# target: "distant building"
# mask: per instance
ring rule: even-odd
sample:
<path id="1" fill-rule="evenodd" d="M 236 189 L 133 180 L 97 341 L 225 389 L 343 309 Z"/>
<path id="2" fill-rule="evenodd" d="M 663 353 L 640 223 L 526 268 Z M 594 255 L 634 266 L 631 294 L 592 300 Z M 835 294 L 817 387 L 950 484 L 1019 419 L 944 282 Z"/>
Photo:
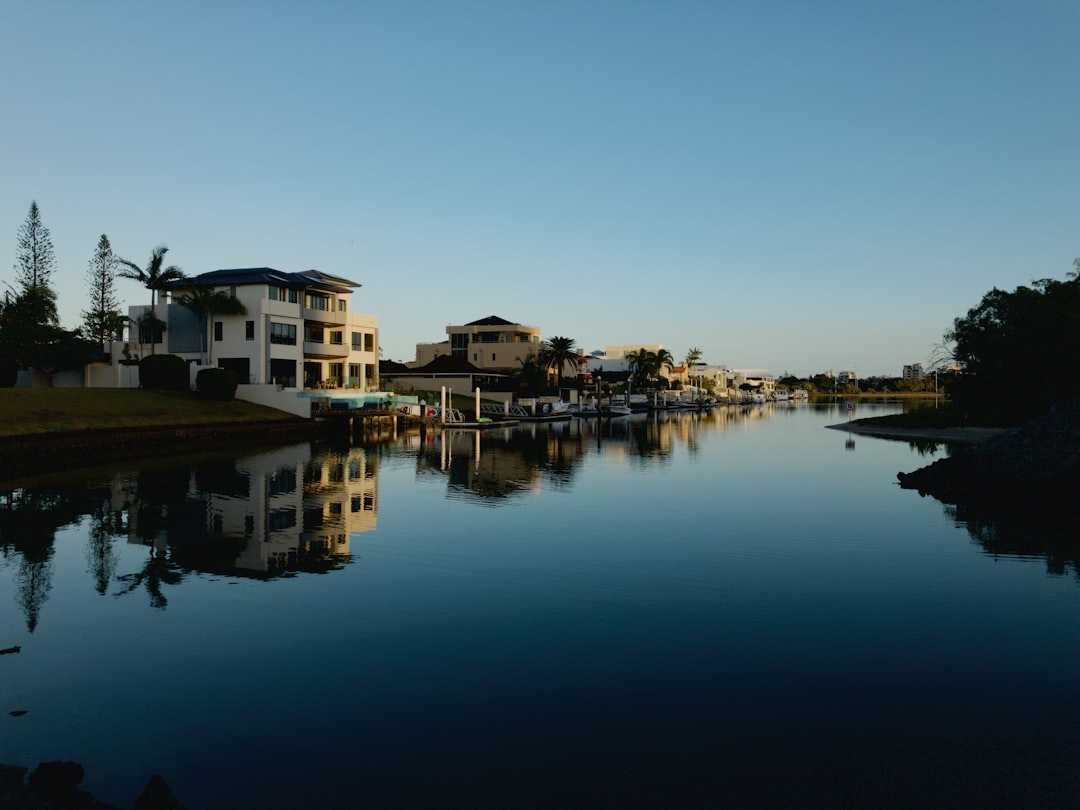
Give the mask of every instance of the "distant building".
<path id="1" fill-rule="evenodd" d="M 837 376 L 837 382 L 842 385 L 851 384 L 856 384 L 858 380 L 856 373 L 853 371 L 840 371 Z"/>
<path id="2" fill-rule="evenodd" d="M 902 378 L 920 380 L 924 378 L 924 372 L 921 364 L 916 363 L 903 366 Z"/>
<path id="3" fill-rule="evenodd" d="M 497 316 L 491 316 L 459 326 L 450 325 L 445 328 L 449 339 L 438 343 L 421 343 L 416 345 L 416 360 L 409 365 L 413 367 L 426 366 L 438 357 L 449 356 L 466 360 L 476 368 L 505 373 L 516 370 L 529 354 L 539 355 L 541 348 L 541 331 L 538 327 L 526 326 L 512 322 Z"/>

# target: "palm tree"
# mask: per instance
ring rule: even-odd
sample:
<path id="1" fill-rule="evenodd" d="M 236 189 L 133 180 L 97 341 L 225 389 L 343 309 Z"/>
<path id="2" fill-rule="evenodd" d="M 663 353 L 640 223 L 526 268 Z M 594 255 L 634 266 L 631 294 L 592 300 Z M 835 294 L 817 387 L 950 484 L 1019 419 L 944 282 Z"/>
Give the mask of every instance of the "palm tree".
<path id="1" fill-rule="evenodd" d="M 660 348 L 654 355 L 654 370 L 657 377 L 661 375 L 662 370 L 666 368 L 669 373 L 673 370 L 675 362 L 673 355 L 666 349 Z"/>
<path id="2" fill-rule="evenodd" d="M 630 370 L 635 381 L 646 381 L 651 378 L 655 372 L 659 367 L 656 362 L 657 355 L 642 346 L 636 353 L 628 355 L 627 359 Z"/>
<path id="3" fill-rule="evenodd" d="M 579 362 L 579 356 L 575 344 L 575 339 L 556 336 L 547 341 L 542 352 L 543 363 L 547 371 L 554 369 L 556 377 L 556 389 L 561 388 L 562 376 L 563 369 L 565 364 L 572 364 L 577 369 Z"/>
<path id="4" fill-rule="evenodd" d="M 160 245 L 152 250 L 149 263 L 145 269 L 125 259 L 118 259 L 118 263 L 124 267 L 117 274 L 123 278 L 137 281 L 150 290 L 151 297 L 150 312 L 156 317 L 155 309 L 160 297 L 160 291 L 164 290 L 168 284 L 187 279 L 180 268 L 174 265 L 167 267 L 163 267 L 164 256 L 168 250 L 166 246 Z M 154 335 L 151 333 L 151 354 L 155 353 Z"/>
<path id="5" fill-rule="evenodd" d="M 199 318 L 200 345 L 207 339 L 207 327 L 212 324 L 214 315 L 242 315 L 247 313 L 246 307 L 236 298 L 223 291 L 208 286 L 191 284 L 186 289 L 178 301 L 181 305 L 195 313 Z M 207 365 L 212 365 L 213 329 L 209 330 Z"/>
<path id="6" fill-rule="evenodd" d="M 684 361 L 690 381 L 693 383 L 693 367 L 699 362 L 702 355 L 701 350 L 695 347 L 688 350 Z"/>

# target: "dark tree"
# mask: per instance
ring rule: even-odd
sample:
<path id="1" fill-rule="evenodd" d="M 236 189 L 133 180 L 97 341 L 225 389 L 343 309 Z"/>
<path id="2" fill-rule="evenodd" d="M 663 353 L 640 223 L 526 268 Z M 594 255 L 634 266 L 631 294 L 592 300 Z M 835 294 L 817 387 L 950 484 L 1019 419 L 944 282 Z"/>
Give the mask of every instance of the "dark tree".
<path id="1" fill-rule="evenodd" d="M 576 372 L 579 362 L 579 356 L 575 346 L 575 340 L 572 338 L 556 336 L 547 341 L 542 350 L 541 361 L 547 371 L 554 370 L 556 378 L 556 387 L 561 389 L 563 370 L 566 365 L 572 365 Z"/>
<path id="2" fill-rule="evenodd" d="M 952 384 L 952 398 L 957 409 L 968 416 L 1017 421 L 1037 415 L 1055 403 L 1080 396 L 1080 281 L 1043 279 L 1009 292 L 993 289 L 963 317 L 956 319 L 945 340 L 954 343 L 954 357 L 963 372 Z"/>
<path id="3" fill-rule="evenodd" d="M 118 261 L 114 255 L 108 237 L 102 234 L 87 271 L 88 296 L 89 308 L 82 312 L 84 333 L 88 339 L 95 343 L 108 344 L 115 336 L 119 314 L 119 302 L 115 293 L 115 278 Z"/>
<path id="4" fill-rule="evenodd" d="M 23 292 L 35 287 L 49 288 L 51 276 L 55 266 L 55 255 L 49 230 L 43 225 L 37 203 L 33 201 L 26 219 L 18 231 L 15 269 L 17 282 Z"/>

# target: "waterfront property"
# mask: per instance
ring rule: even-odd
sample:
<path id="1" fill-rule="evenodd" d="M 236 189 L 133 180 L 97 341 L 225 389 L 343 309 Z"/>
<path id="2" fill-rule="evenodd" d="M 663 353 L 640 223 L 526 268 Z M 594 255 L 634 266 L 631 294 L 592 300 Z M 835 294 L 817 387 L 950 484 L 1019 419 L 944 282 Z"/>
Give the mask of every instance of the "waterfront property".
<path id="1" fill-rule="evenodd" d="M 519 324 L 493 315 L 460 326 L 446 325 L 447 340 L 437 343 L 417 343 L 415 363 L 407 364 L 415 368 L 425 366 L 440 357 L 449 356 L 466 360 L 474 367 L 492 372 L 506 373 L 515 370 L 530 354 L 537 355 L 541 352 L 541 328 Z"/>
<path id="2" fill-rule="evenodd" d="M 165 304 L 130 307 L 126 326 L 119 339 L 111 345 L 107 361 L 87 367 L 84 384 L 94 387 L 133 387 L 139 385 L 138 359 L 156 352 L 178 355 L 189 363 L 193 381 L 199 368 L 216 367 L 233 370 L 241 387 L 238 396 L 302 414 L 309 402 L 294 395 L 303 391 L 365 393 L 379 390 L 377 317 L 353 310 L 358 283 L 315 270 L 292 273 L 264 267 L 212 271 L 169 285 Z M 234 306 L 226 308 L 219 303 L 196 304 L 215 294 L 225 296 Z"/>

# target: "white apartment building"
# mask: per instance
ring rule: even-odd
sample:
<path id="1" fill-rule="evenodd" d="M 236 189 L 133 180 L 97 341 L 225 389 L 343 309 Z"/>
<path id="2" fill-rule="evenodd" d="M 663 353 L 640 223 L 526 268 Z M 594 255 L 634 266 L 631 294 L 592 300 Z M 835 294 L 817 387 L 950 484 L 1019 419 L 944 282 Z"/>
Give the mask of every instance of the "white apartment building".
<path id="1" fill-rule="evenodd" d="M 358 283 L 315 270 L 291 273 L 264 267 L 210 271 L 169 286 L 170 302 L 158 306 L 155 316 L 165 324 L 164 332 L 143 328 L 140 335 L 123 344 L 125 356 L 145 356 L 151 352 L 150 341 L 154 340 L 153 351 L 179 355 L 194 366 L 215 366 L 233 370 L 240 385 L 273 385 L 285 389 L 353 389 L 361 392 L 378 390 L 378 330 L 376 317 L 352 310 Z M 245 314 L 200 316 L 178 303 L 181 294 L 193 287 L 206 287 L 226 294 L 243 304 Z M 150 307 L 130 307 L 130 320 L 136 324 Z"/>

